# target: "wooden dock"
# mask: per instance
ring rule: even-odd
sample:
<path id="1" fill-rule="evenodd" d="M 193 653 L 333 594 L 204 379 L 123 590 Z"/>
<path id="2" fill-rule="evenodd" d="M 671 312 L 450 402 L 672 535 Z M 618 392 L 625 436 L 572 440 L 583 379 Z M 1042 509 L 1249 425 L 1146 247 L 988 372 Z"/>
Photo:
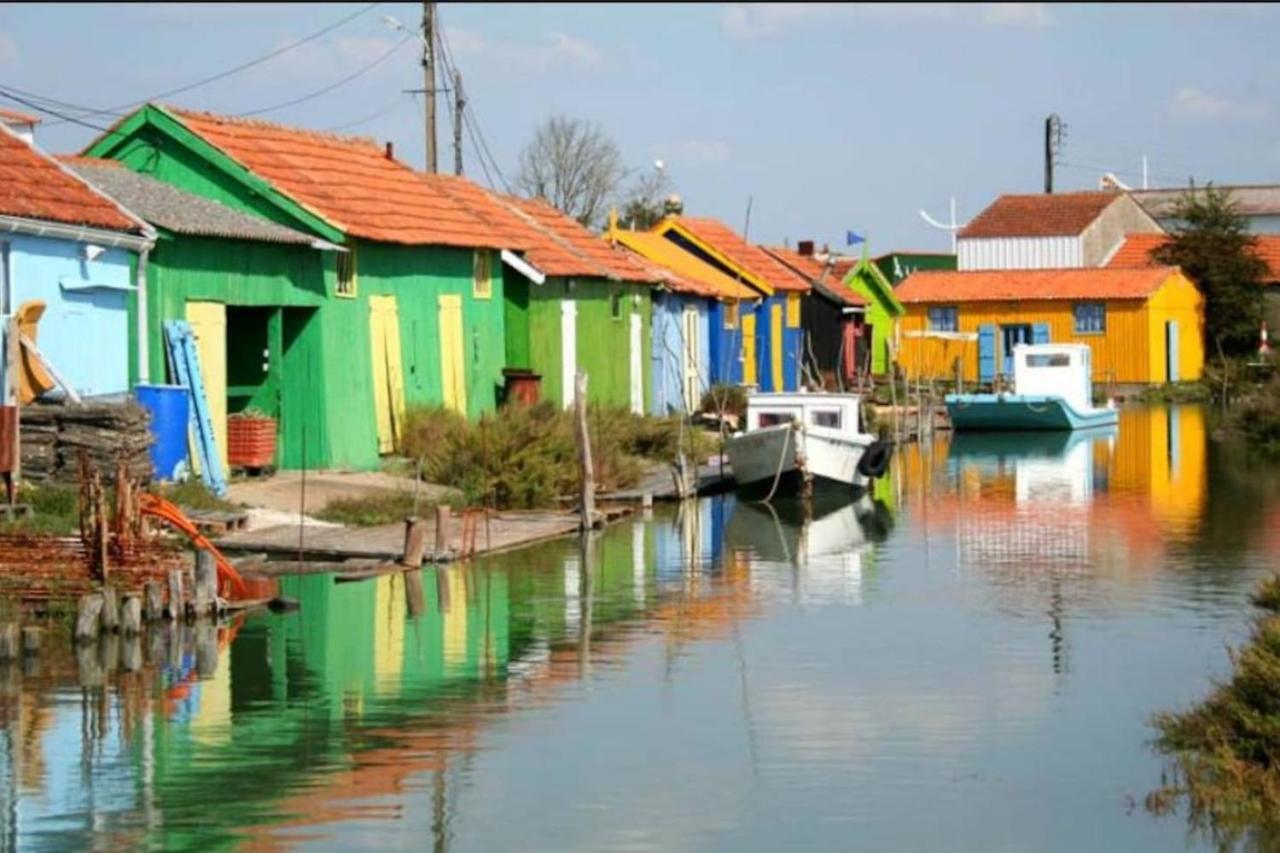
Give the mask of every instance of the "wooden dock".
<path id="1" fill-rule="evenodd" d="M 657 501 L 679 500 L 675 484 L 675 480 L 669 468 L 661 468 L 650 472 L 635 486 L 629 489 L 608 493 L 598 494 L 597 499 L 603 502 L 636 502 L 643 501 L 646 495 Z M 695 492 L 698 496 L 717 494 L 732 489 L 735 483 L 731 467 L 726 459 L 723 465 L 717 462 L 698 466 Z"/>
<path id="2" fill-rule="evenodd" d="M 304 527 L 300 538 L 298 525 L 282 525 L 249 532 L 236 532 L 217 539 L 215 545 L 227 552 L 256 552 L 278 557 L 294 557 L 302 560 L 343 561 L 350 559 L 397 560 L 402 556 L 405 542 L 405 527 L 403 522 L 373 527 Z M 474 553 L 478 555 L 504 551 L 575 533 L 580 529 L 577 513 L 558 511 L 536 512 L 489 512 L 487 522 L 482 512 L 475 513 Z M 444 550 L 428 546 L 426 559 L 431 562 L 447 562 L 458 558 L 464 551 L 462 513 L 450 515 L 447 525 Z M 606 511 L 607 521 L 629 514 L 627 509 L 612 508 Z M 428 542 L 434 547 L 434 520 L 428 520 Z"/>

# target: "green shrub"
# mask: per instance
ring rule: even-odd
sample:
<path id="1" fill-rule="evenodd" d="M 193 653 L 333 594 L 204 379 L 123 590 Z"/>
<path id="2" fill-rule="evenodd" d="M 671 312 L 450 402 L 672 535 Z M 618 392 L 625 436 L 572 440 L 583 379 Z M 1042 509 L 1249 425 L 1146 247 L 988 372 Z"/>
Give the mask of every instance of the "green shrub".
<path id="1" fill-rule="evenodd" d="M 415 501 L 411 491 L 387 491 L 356 497 L 332 499 L 314 516 L 321 520 L 352 526 L 376 526 L 399 522 L 415 513 Z M 419 515 L 430 503 L 424 500 L 418 500 L 417 511 Z"/>
<path id="2" fill-rule="evenodd" d="M 747 392 L 741 385 L 717 384 L 708 389 L 701 400 L 700 409 L 704 414 L 717 415 L 722 411 L 727 415 L 733 415 L 740 419 L 745 416 L 747 405 Z"/>
<path id="3" fill-rule="evenodd" d="M 1250 447 L 1268 454 L 1280 454 L 1280 373 L 1270 381 L 1255 389 L 1236 403 L 1229 411 L 1224 425 L 1227 431 L 1238 435 L 1247 441 Z"/>

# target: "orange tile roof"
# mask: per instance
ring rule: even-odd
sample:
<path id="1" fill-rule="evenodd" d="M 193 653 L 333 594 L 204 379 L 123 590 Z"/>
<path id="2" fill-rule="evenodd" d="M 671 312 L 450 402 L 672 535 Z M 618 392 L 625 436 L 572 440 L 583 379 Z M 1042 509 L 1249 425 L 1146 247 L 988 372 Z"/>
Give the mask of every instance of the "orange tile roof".
<path id="1" fill-rule="evenodd" d="M 803 277 L 779 262 L 758 246 L 748 243 L 727 226 L 716 219 L 679 216 L 668 219 L 745 271 L 765 281 L 776 290 L 804 292 L 810 290 L 810 285 Z"/>
<path id="2" fill-rule="evenodd" d="M 680 277 L 709 290 L 714 297 L 725 299 L 758 299 L 759 293 L 752 288 L 681 248 L 660 234 L 650 231 L 634 231 L 619 229 L 606 234 L 606 239 L 614 240 L 651 262 L 671 271 Z"/>
<path id="3" fill-rule="evenodd" d="M 1105 209 L 1123 195 L 1115 192 L 1093 191 L 1056 194 L 1002 195 L 957 233 L 959 238 L 1037 237 L 1042 236 L 1076 236 L 1086 229 Z"/>
<path id="4" fill-rule="evenodd" d="M 1143 299 L 1151 295 L 1171 276 L 1179 274 L 1177 267 L 1149 267 L 1136 269 L 1087 268 L 1030 270 L 954 271 L 921 271 L 908 276 L 893 292 L 903 304 L 951 302 L 1058 300 L 1075 299 Z"/>
<path id="5" fill-rule="evenodd" d="M 867 306 L 867 301 L 844 283 L 844 279 L 856 262 L 823 261 L 812 255 L 803 255 L 789 248 L 761 246 L 767 253 L 780 262 L 807 278 L 815 287 L 832 298 L 849 306 Z"/>
<path id="6" fill-rule="evenodd" d="M 127 215 L 120 207 L 59 164 L 55 159 L 30 145 L 6 127 L 0 125 L 0 214 L 17 217 L 136 233 L 143 231 L 141 223 Z"/>
<path id="7" fill-rule="evenodd" d="M 23 112 L 7 108 L 0 107 L 0 121 L 14 123 L 29 124 L 33 125 L 41 123 L 41 119 L 37 116 Z"/>
<path id="8" fill-rule="evenodd" d="M 544 243 L 556 242 L 581 259 L 577 262 L 580 268 L 584 261 L 602 271 L 606 277 L 626 282 L 653 283 L 652 275 L 646 267 L 636 262 L 630 254 L 614 247 L 571 217 L 541 199 L 525 199 L 506 197 L 506 201 L 533 221 L 539 229 L 550 236 Z M 541 246 L 534 246 L 529 253 L 530 259 L 542 269 L 537 257 Z M 564 273 L 570 275 L 589 274 L 589 266 L 578 272 Z"/>
<path id="9" fill-rule="evenodd" d="M 1162 234 L 1129 234 L 1122 245 L 1108 261 L 1106 266 L 1110 268 L 1130 268 L 1160 265 L 1151 255 L 1158 248 L 1166 244 L 1172 238 Z M 1280 282 L 1280 235 L 1260 234 L 1255 236 L 1255 254 L 1268 265 L 1267 281 L 1272 282 Z"/>
<path id="10" fill-rule="evenodd" d="M 444 245 L 465 247 L 508 248 L 506 240 L 449 195 L 404 164 L 387 156 L 385 150 L 369 139 L 342 136 L 294 128 L 256 120 L 224 117 L 185 109 L 163 107 L 191 131 L 345 233 L 369 240 L 412 245 Z"/>

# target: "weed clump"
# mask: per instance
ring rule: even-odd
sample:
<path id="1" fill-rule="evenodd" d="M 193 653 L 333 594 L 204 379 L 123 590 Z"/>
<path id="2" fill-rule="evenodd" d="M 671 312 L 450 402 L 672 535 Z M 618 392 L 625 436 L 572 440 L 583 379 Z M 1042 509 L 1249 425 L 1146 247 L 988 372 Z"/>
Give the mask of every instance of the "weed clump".
<path id="1" fill-rule="evenodd" d="M 415 511 L 415 501 L 412 493 L 407 491 L 387 491 L 352 498 L 337 498 L 328 502 L 324 508 L 314 514 L 318 519 L 350 526 L 376 526 L 403 521 L 407 517 L 420 514 L 427 505 L 427 501 L 419 501 Z"/>

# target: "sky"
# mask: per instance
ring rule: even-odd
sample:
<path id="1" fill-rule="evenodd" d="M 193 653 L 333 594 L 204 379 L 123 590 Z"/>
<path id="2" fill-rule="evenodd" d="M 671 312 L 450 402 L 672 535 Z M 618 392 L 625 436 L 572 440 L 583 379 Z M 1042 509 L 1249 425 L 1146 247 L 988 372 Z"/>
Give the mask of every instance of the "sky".
<path id="1" fill-rule="evenodd" d="M 616 141 L 634 175 L 662 162 L 691 215 L 714 216 L 764 244 L 809 239 L 841 249 L 848 230 L 867 236 L 870 251 L 948 248 L 948 234 L 923 222 L 921 208 L 943 221 L 954 196 L 962 224 L 1001 193 L 1042 191 L 1044 118 L 1056 112 L 1067 125 L 1055 183 L 1060 190 L 1094 188 L 1105 170 L 1139 186 L 1144 153 L 1151 185 L 1274 182 L 1280 175 L 1280 6 L 1243 4 L 1129 5 L 976 4 L 524 5 L 440 3 L 439 17 L 478 127 L 500 172 L 485 178 L 470 138 L 463 144 L 468 176 L 502 187 L 539 122 L 556 114 L 592 121 Z M 403 92 L 422 86 L 418 41 L 384 19 L 417 26 L 420 4 L 128 4 L 0 4 L 0 87 L 95 110 L 113 109 L 202 80 L 292 44 L 347 17 L 352 19 L 322 36 L 240 72 L 163 99 L 171 104 L 389 140 L 403 160 L 423 164 L 422 96 Z M 47 115 L 36 140 L 53 153 L 77 151 L 98 132 Z M 452 168 L 448 109 L 440 106 L 441 165 Z M 115 116 L 89 114 L 47 105 L 103 126 Z M 0 106 L 25 108 L 0 96 Z"/>

